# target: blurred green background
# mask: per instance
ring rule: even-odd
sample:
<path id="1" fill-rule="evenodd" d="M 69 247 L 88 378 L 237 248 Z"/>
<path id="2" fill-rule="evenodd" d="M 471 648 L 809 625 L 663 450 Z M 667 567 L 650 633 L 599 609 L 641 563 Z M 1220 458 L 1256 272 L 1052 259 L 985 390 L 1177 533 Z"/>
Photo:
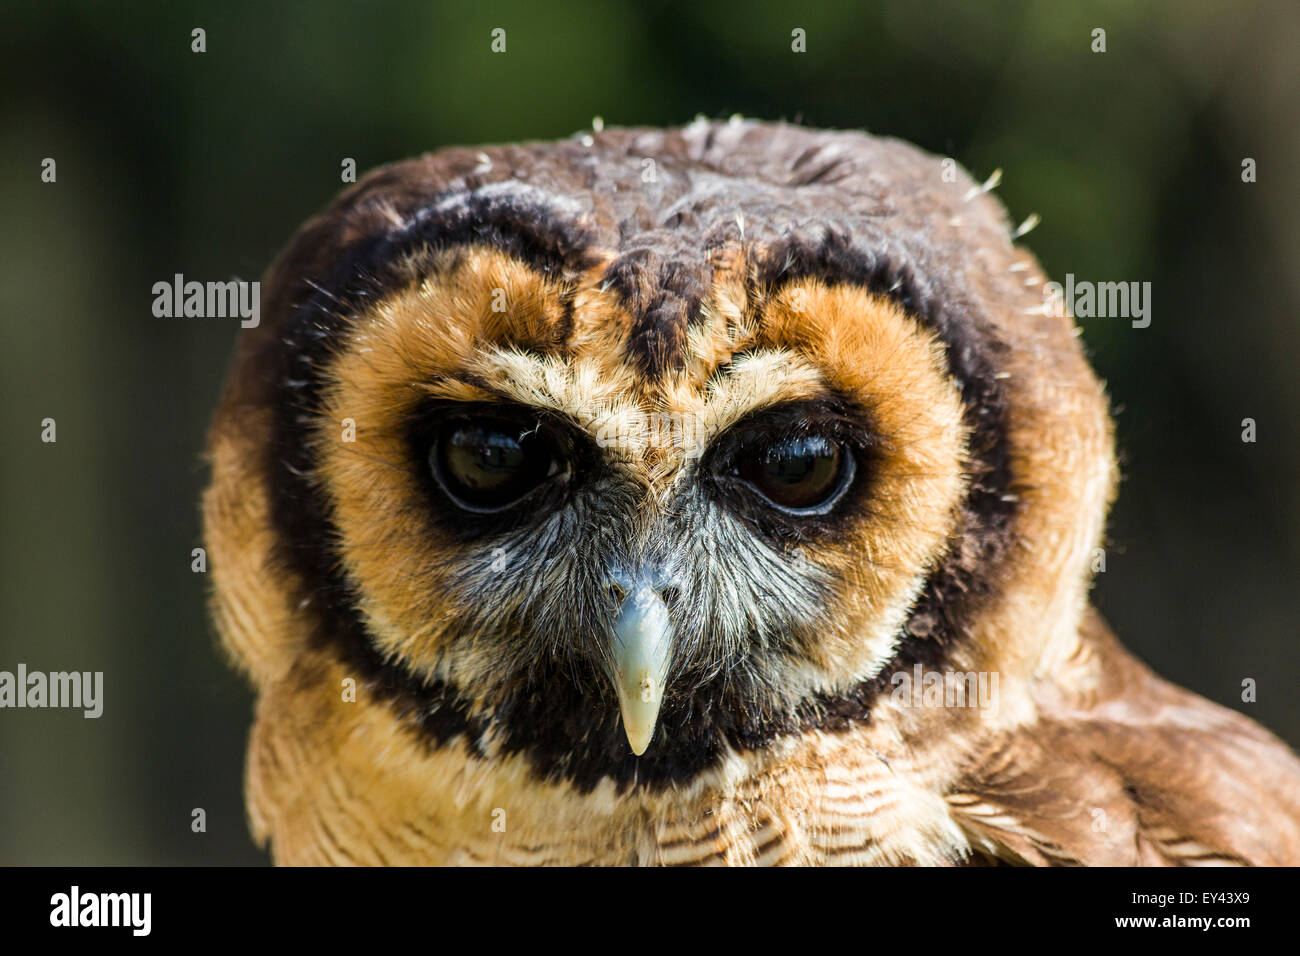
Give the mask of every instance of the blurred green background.
<path id="1" fill-rule="evenodd" d="M 206 479 L 199 452 L 238 328 L 235 320 L 153 318 L 151 285 L 178 272 L 199 279 L 256 278 L 297 226 L 340 189 L 340 160 L 354 156 L 360 169 L 445 145 L 568 136 L 600 116 L 609 125 L 672 124 L 735 113 L 892 134 L 956 159 L 980 179 L 1003 168 L 1001 195 L 1016 222 L 1037 211 L 1043 222 L 1026 240 L 1055 278 L 1151 281 L 1153 324 L 1137 331 L 1121 320 L 1083 320 L 1085 343 L 1116 404 L 1125 477 L 1095 598 L 1126 644 L 1168 677 L 1259 719 L 1293 744 L 1300 742 L 1300 656 L 1294 650 L 1300 613 L 1300 387 L 1296 376 L 1300 289 L 1300 73 L 1300 6 L 1292 2 L 934 3 L 518 3 L 228 3 L 4 5 L 0 273 L 3 278 L 0 424 L 4 438 L 0 522 L 0 668 L 104 670 L 105 715 L 94 721 L 68 711 L 0 711 L 0 863 L 239 863 L 265 860 L 247 836 L 240 790 L 252 695 L 224 665 L 205 611 L 205 577 L 190 572 L 190 549 L 200 544 L 196 502 Z M 58 444 L 40 443 L 40 421 L 57 419 Z M 1242 418 L 1258 420 L 1258 443 L 1241 443 Z M 1258 680 L 1258 703 L 1240 703 L 1244 677 Z M 57 159 L 57 184 L 40 182 L 42 158 Z M 1241 182 L 1242 158 L 1258 160 L 1258 183 Z M 190 832 L 193 807 L 207 809 L 207 833 Z M 207 53 L 190 52 L 192 28 L 206 29 Z M 507 53 L 490 52 L 494 27 L 507 29 Z M 791 53 L 793 28 L 807 30 L 807 53 Z M 1107 30 L 1107 53 L 1090 52 L 1095 27 Z"/>

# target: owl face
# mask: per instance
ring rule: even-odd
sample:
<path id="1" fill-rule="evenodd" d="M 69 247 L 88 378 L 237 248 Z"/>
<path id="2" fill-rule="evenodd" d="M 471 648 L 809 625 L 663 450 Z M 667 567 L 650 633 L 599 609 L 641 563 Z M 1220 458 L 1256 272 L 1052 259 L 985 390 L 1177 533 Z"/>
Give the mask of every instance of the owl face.
<path id="1" fill-rule="evenodd" d="M 585 243 L 586 268 L 564 281 L 562 271 L 483 246 L 430 249 L 422 239 L 393 289 L 323 358 L 317 415 L 286 421 L 285 444 L 311 450 L 317 491 L 328 497 L 339 556 L 370 646 L 405 677 L 459 696 L 527 752 L 551 742 L 571 748 L 564 764 L 603 773 L 682 760 L 674 740 L 702 747 L 700 717 L 760 740 L 777 732 L 802 703 L 871 681 L 890 657 L 927 575 L 943 558 L 966 485 L 961 399 L 935 335 L 885 296 L 811 275 L 789 276 L 777 292 L 749 280 L 766 260 L 736 237 L 730 264 L 716 266 L 693 326 L 688 318 L 676 352 L 639 349 L 627 301 L 605 279 L 617 252 Z M 339 422 L 356 422 L 356 442 L 341 441 Z"/>
<path id="2" fill-rule="evenodd" d="M 805 735 L 871 723 L 897 738 L 926 728 L 888 703 L 889 675 L 917 663 L 1029 673 L 1075 627 L 1113 476 L 1105 402 L 1064 321 L 1043 313 L 1038 266 L 1011 246 L 1001 209 L 907 145 L 860 136 L 760 124 L 698 125 L 675 131 L 611 131 L 570 142 L 442 153 L 375 172 L 302 231 L 269 275 L 262 326 L 248 332 L 212 436 L 215 481 L 205 506 L 222 635 L 259 684 L 303 691 L 353 676 L 405 735 L 487 760 L 508 757 L 515 772 L 589 792 L 603 782 L 646 792 L 694 783 L 743 754 L 776 754 Z M 1071 441 L 1072 460 L 1037 435 L 1056 422 Z M 380 747 L 353 730 L 347 747 Z"/>

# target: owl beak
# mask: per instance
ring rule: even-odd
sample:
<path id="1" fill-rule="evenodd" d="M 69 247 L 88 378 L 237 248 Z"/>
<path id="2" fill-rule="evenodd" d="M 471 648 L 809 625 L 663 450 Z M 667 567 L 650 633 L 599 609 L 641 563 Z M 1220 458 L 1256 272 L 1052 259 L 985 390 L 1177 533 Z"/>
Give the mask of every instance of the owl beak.
<path id="1" fill-rule="evenodd" d="M 639 757 L 647 749 L 655 731 L 662 701 L 663 687 L 670 659 L 671 631 L 667 608 L 662 597 L 651 584 L 638 581 L 627 593 L 613 625 L 613 658 L 615 687 L 619 698 L 624 728 L 631 750 Z"/>

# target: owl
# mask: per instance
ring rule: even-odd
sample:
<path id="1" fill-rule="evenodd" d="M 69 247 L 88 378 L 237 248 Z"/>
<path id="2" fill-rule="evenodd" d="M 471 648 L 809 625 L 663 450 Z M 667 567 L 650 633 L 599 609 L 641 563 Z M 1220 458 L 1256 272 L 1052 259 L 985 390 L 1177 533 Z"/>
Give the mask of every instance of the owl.
<path id="1" fill-rule="evenodd" d="M 1014 238 L 1001 206 L 957 168 L 897 140 L 781 124 L 700 121 L 680 129 L 604 129 L 559 142 L 448 150 L 375 170 L 302 228 L 265 277 L 261 324 L 244 332 L 208 441 L 212 480 L 202 503 L 218 632 L 258 694 L 244 786 L 253 834 L 284 864 L 1300 864 L 1300 761 L 1252 721 L 1161 680 L 1119 645 L 1087 598 L 1117 475 L 1106 394 L 1085 360 L 1072 319 L 1045 305 L 1046 275 Z"/>

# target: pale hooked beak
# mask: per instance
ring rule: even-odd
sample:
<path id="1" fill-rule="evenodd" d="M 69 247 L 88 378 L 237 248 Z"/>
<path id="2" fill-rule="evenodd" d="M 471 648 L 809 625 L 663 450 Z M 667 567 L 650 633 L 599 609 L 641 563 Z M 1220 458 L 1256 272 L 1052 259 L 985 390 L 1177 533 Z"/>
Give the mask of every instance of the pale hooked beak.
<path id="1" fill-rule="evenodd" d="M 613 647 L 614 681 L 620 704 L 624 728 L 632 752 L 640 757 L 647 749 L 655 731 L 663 697 L 664 683 L 670 661 L 672 634 L 666 605 L 658 590 L 646 577 L 639 575 L 634 579 L 618 582 L 626 585 L 624 599 L 613 625 Z"/>

